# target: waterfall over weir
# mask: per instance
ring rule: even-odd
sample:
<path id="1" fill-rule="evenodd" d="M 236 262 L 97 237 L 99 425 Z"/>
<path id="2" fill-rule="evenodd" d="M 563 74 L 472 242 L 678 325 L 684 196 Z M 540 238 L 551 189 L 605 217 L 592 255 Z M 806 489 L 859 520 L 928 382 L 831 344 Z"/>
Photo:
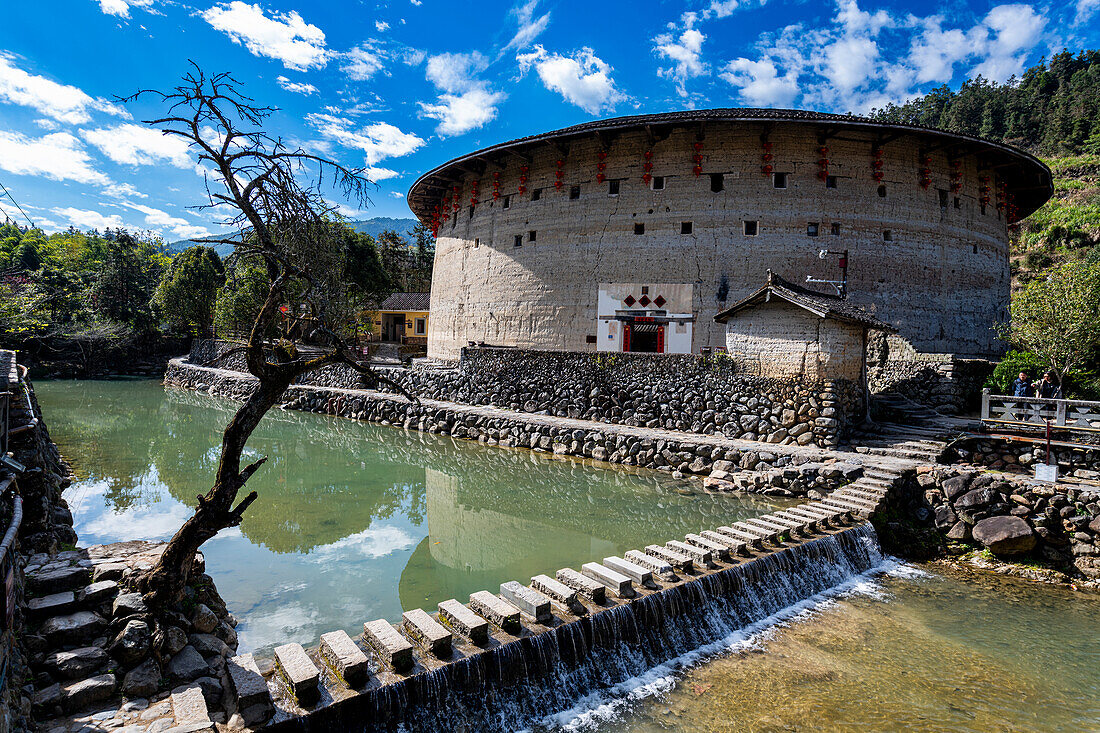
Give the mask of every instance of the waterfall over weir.
<path id="1" fill-rule="evenodd" d="M 383 731 L 404 729 L 419 731 L 512 731 L 532 726 L 590 696 L 644 674 L 648 670 L 723 639 L 804 600 L 842 584 L 883 563 L 876 532 L 867 523 L 774 552 L 555 627 L 371 689 L 324 706 L 304 716 L 282 720 L 266 728 L 270 731 Z"/>

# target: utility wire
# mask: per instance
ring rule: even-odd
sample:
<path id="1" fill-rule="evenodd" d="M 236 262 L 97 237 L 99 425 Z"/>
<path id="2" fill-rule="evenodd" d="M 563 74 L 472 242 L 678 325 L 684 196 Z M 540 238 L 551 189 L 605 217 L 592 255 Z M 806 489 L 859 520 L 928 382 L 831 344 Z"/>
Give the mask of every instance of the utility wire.
<path id="1" fill-rule="evenodd" d="M 6 188 L 1 181 L 0 183 L 0 187 L 7 196 L 26 219 L 31 228 L 36 228 L 33 222 Z"/>

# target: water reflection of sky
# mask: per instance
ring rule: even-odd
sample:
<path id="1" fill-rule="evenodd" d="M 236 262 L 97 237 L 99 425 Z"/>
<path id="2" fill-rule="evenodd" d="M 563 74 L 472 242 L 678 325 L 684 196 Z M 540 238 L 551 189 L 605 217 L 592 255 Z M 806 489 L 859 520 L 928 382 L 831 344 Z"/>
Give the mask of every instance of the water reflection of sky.
<path id="1" fill-rule="evenodd" d="M 242 650 L 266 651 L 289 640 L 312 644 L 324 632 L 340 627 L 357 634 L 366 619 L 396 618 L 409 607 L 432 608 L 440 600 L 553 571 L 767 510 L 769 505 L 755 498 L 709 495 L 660 474 L 609 469 L 522 451 L 485 448 L 470 442 L 276 410 L 262 424 L 250 444 L 250 456 L 267 455 L 269 460 L 248 486 L 261 493 L 240 527 L 223 532 L 204 546 L 208 569 L 238 619 Z M 83 545 L 137 538 L 167 539 L 190 514 L 195 495 L 205 491 L 217 458 L 217 441 L 233 406 L 199 395 L 165 390 L 155 382 L 48 382 L 37 387 L 52 435 L 80 478 L 66 491 Z"/>

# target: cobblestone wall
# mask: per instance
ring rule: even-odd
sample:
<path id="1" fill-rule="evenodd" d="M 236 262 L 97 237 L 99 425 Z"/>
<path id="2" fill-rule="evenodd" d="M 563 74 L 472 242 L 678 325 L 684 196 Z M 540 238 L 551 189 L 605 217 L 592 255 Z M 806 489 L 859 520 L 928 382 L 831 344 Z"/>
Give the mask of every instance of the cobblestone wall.
<path id="1" fill-rule="evenodd" d="M 901 338 L 876 334 L 868 342 L 868 366 L 869 386 L 872 393 L 896 392 L 913 401 L 949 415 L 976 411 L 980 404 L 982 386 L 996 364 L 986 359 L 961 359 L 949 354 L 919 354 Z"/>
<path id="2" fill-rule="evenodd" d="M 863 398 L 858 383 L 846 380 L 805 382 L 740 374 L 737 363 L 725 356 L 617 354 L 466 348 L 457 366 L 420 365 L 409 369 L 379 370 L 421 397 L 475 405 L 490 405 L 531 413 L 723 436 L 774 443 L 836 447 L 849 426 L 863 417 Z M 330 367 L 304 377 L 304 384 L 350 389 L 374 388 L 361 375 L 345 367 Z M 191 362 L 205 365 L 226 348 L 223 344 L 199 340 L 192 351 Z M 240 354 L 217 362 L 220 368 L 244 369 Z"/>

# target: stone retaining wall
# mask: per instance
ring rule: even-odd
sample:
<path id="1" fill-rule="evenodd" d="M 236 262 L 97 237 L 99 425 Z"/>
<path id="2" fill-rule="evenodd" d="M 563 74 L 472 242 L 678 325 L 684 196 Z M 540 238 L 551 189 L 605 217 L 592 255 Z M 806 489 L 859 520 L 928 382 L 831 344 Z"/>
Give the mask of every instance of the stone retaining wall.
<path id="1" fill-rule="evenodd" d="M 1047 463 L 1046 446 L 1040 443 L 1013 442 L 991 437 L 966 439 L 953 444 L 952 449 L 958 461 L 1013 473 L 1032 473 L 1034 465 Z M 1089 480 L 1100 480 L 1100 445 L 1093 448 L 1075 448 L 1052 446 L 1049 462 L 1057 463 L 1060 475 Z"/>
<path id="2" fill-rule="evenodd" d="M 948 415 L 975 412 L 980 405 L 982 387 L 995 366 L 994 362 L 983 359 L 962 359 L 950 354 L 924 354 L 916 352 L 911 346 L 896 336 L 886 336 L 879 333 L 871 336 L 868 345 L 868 366 L 869 386 L 872 393 L 896 392 L 915 402 Z"/>
<path id="3" fill-rule="evenodd" d="M 918 470 L 917 479 L 932 514 L 922 517 L 951 541 L 983 546 L 998 556 L 1033 556 L 1091 579 L 1100 579 L 1100 491 L 1040 482 L 1025 477 L 954 467 L 923 467 Z"/>
<path id="4" fill-rule="evenodd" d="M 863 418 L 863 391 L 852 381 L 806 382 L 759 377 L 741 373 L 736 362 L 725 356 L 618 354 L 531 351 L 510 349 L 465 348 L 458 366 L 446 367 L 425 363 L 409 368 L 383 368 L 378 371 L 423 398 L 475 405 L 493 405 L 512 410 L 633 426 L 658 428 L 772 443 L 836 447 L 850 426 Z M 300 383 L 346 389 L 374 388 L 358 373 L 344 366 L 330 366 L 303 377 Z M 197 341 L 192 348 L 190 362 L 204 365 L 231 347 L 219 342 Z M 242 354 L 217 361 L 217 367 L 244 371 Z"/>

